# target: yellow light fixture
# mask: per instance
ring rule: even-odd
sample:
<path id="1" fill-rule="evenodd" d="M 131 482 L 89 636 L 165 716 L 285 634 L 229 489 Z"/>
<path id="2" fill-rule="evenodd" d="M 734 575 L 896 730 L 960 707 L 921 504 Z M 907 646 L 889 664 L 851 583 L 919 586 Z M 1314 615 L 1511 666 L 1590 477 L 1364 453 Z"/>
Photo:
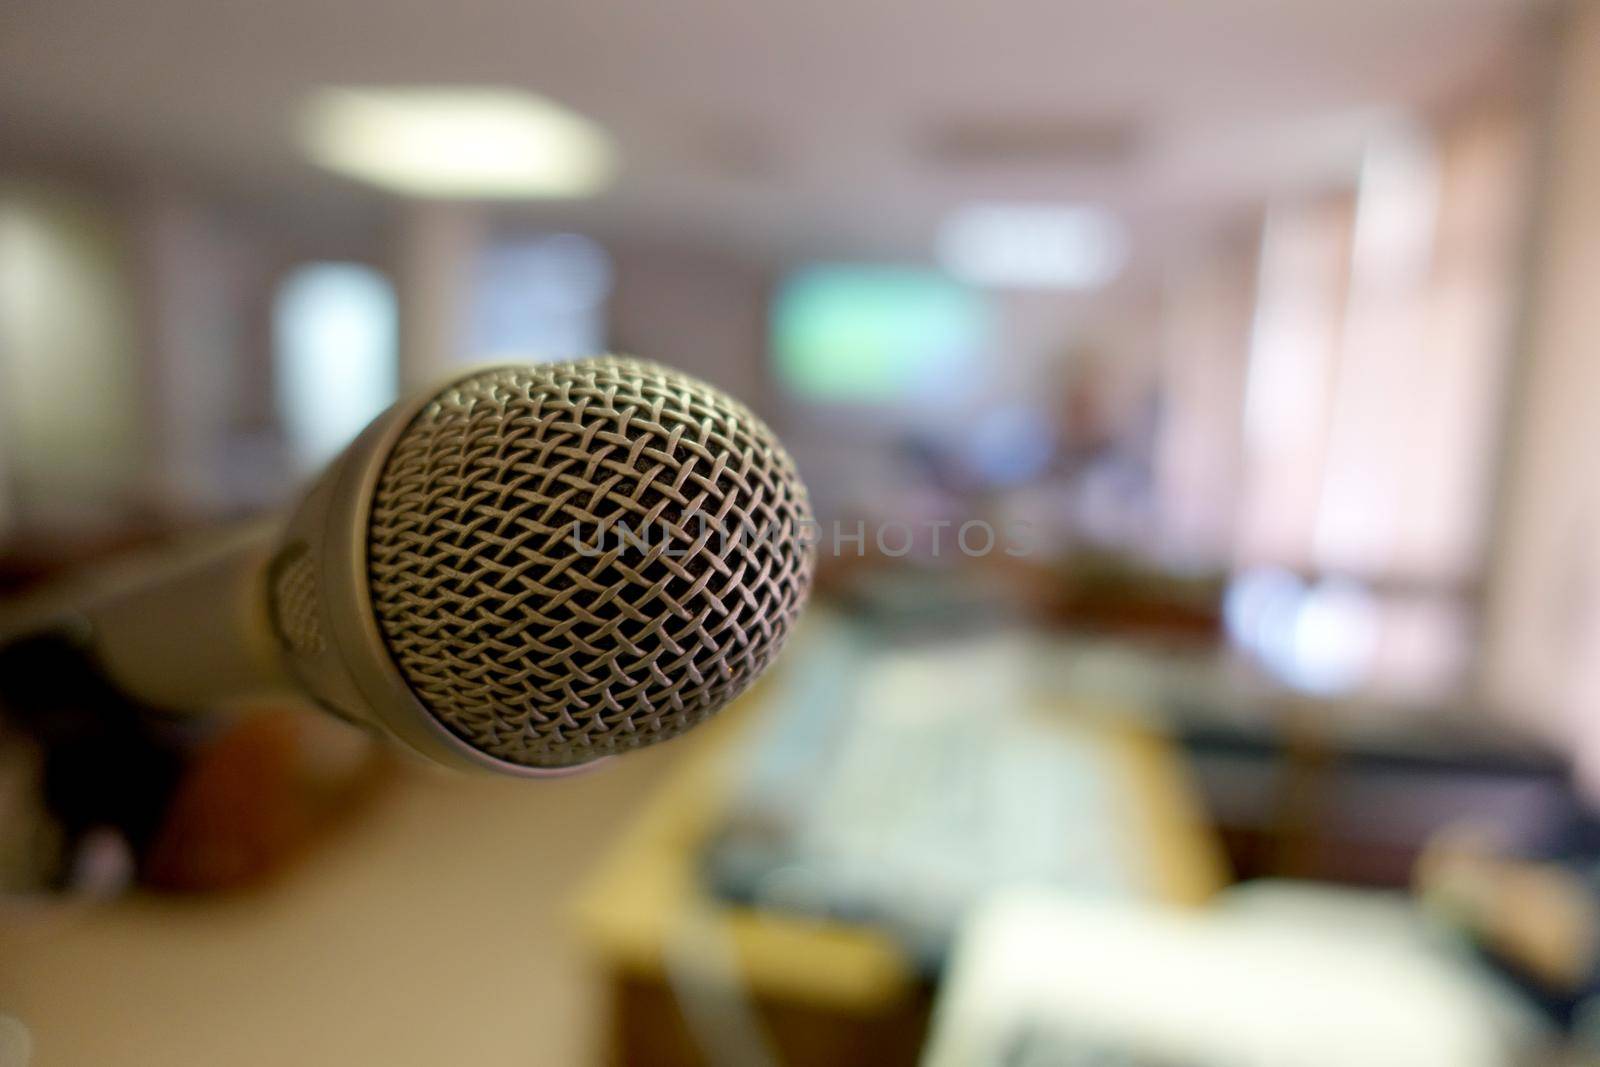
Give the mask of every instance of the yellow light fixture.
<path id="1" fill-rule="evenodd" d="M 300 133 L 308 157 L 325 168 L 396 193 L 423 198 L 452 199 L 572 198 L 593 195 L 606 187 L 615 169 L 615 152 L 609 136 L 593 122 L 543 97 L 515 90 L 477 87 L 340 88 L 321 89 L 307 102 L 301 114 Z"/>

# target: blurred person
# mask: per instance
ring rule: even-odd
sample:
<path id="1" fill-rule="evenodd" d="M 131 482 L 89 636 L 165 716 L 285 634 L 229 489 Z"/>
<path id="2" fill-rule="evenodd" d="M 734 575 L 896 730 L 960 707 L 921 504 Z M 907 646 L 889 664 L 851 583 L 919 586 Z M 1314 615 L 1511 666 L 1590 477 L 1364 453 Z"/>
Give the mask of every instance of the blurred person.
<path id="1" fill-rule="evenodd" d="M 0 896 L 33 897 L 42 894 L 88 900 L 109 898 L 136 884 L 164 890 L 201 891 L 237 888 L 262 880 L 282 868 L 379 779 L 384 763 L 367 738 L 358 731 L 305 714 L 267 711 L 206 725 L 170 720 L 118 693 L 68 640 L 53 635 L 18 639 L 0 649 L 0 868 Z"/>

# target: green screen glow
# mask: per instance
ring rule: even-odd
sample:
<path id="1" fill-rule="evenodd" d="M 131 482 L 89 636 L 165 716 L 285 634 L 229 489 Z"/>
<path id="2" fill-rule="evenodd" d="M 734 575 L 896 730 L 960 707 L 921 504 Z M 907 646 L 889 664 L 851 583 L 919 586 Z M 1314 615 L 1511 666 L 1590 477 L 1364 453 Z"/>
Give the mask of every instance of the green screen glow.
<path id="1" fill-rule="evenodd" d="M 772 344 L 779 381 L 794 394 L 808 400 L 852 402 L 889 402 L 948 383 L 980 353 L 988 335 L 989 320 L 986 305 L 977 293 L 935 272 L 893 267 L 815 266 L 793 274 L 782 287 L 773 306 Z"/>

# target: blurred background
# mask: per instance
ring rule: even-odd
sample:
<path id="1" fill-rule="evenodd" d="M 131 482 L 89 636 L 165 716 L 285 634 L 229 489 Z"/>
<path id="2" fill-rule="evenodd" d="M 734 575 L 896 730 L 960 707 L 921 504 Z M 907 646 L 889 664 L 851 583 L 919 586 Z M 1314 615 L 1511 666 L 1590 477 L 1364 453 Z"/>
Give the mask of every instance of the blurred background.
<path id="1" fill-rule="evenodd" d="M 720 384 L 767 418 L 796 457 L 822 522 L 864 537 L 827 542 L 806 621 L 770 677 L 708 728 L 580 777 L 536 784 L 436 776 L 325 720 L 286 708 L 176 733 L 103 726 L 95 702 L 37 721 L 0 715 L 0 1064 L 1162 1064 L 1600 1063 L 1600 474 L 1600 2 L 1512 0 L 1122 2 L 562 4 L 12 0 L 0 21 L 0 593 L 11 596 L 112 555 L 271 513 L 394 398 L 473 362 L 633 352 Z M 954 535 L 968 522 L 1028 532 L 1026 550 L 967 552 Z"/>

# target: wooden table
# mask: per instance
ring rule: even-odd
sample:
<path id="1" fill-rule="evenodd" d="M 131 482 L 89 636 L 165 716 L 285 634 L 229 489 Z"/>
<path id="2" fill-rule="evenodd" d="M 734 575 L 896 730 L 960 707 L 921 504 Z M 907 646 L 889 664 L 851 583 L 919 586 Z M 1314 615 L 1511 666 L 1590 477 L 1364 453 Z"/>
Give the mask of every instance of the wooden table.
<path id="1" fill-rule="evenodd" d="M 406 773 L 291 871 L 254 891 L 199 897 L 134 896 L 108 905 L 67 911 L 0 906 L 0 1013 L 17 1017 L 32 1031 L 36 1067 L 84 1064 L 163 1067 L 382 1064 L 387 1067 L 466 1063 L 479 1067 L 571 1067 L 595 1061 L 595 1020 L 605 1009 L 584 971 L 598 960 L 609 1006 L 606 1040 L 613 1054 L 639 1064 L 700 1062 L 667 979 L 667 964 L 683 968 L 683 946 L 716 948 L 697 960 L 733 965 L 760 1005 L 763 1025 L 790 1064 L 893 1064 L 914 1057 L 925 1026 L 928 992 L 893 941 L 876 931 L 731 908 L 709 897 L 694 877 L 698 847 L 720 818 L 735 742 L 762 710 L 759 689 L 716 721 L 684 739 L 631 755 L 594 774 L 542 783 Z M 1129 843 L 1152 863 L 1163 898 L 1182 903 L 1204 900 L 1223 880 L 1222 866 L 1173 750 L 1153 735 L 1089 718 L 1139 801 Z"/>
<path id="2" fill-rule="evenodd" d="M 786 1064 L 883 1065 L 916 1062 L 932 993 L 896 943 L 882 931 L 735 906 L 712 897 L 697 875 L 701 845 L 717 825 L 730 788 L 730 758 L 755 708 L 747 706 L 706 728 L 715 735 L 663 785 L 576 899 L 581 931 L 601 960 L 611 999 L 610 1044 L 614 1061 L 631 1065 L 685 1065 L 705 1062 L 702 1042 L 673 988 L 698 979 L 743 990 L 776 1061 Z M 1157 899 L 1179 907 L 1204 903 L 1227 882 L 1226 866 L 1177 751 L 1160 736 L 1101 709 L 1063 709 L 1074 726 L 1104 748 L 1105 758 L 1130 799 L 1127 847 L 1150 874 Z M 741 1020 L 724 1017 L 720 1027 L 740 1038 Z"/>

